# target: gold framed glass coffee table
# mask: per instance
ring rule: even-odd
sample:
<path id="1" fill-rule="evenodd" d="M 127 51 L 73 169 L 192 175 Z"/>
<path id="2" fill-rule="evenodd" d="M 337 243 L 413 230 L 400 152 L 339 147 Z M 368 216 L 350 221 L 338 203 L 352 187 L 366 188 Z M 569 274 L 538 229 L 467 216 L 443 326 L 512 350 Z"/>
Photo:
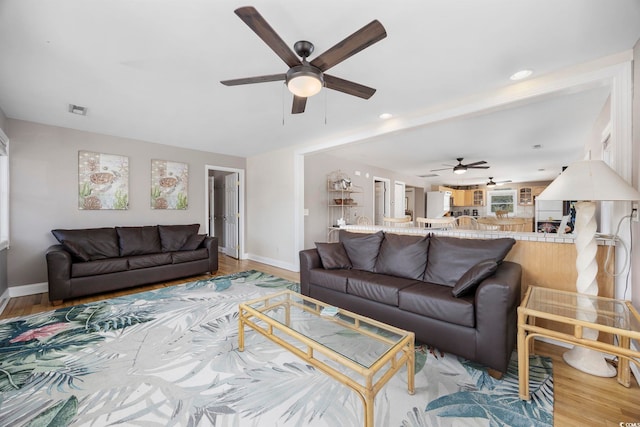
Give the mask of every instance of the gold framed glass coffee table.
<path id="1" fill-rule="evenodd" d="M 244 352 L 244 326 L 248 326 L 355 391 L 364 403 L 364 427 L 374 427 L 374 395 L 405 365 L 407 369 L 408 394 L 414 394 L 414 333 L 397 328 L 341 309 L 337 309 L 315 299 L 287 290 L 245 302 L 239 305 L 239 350 Z M 368 351 L 361 351 L 365 346 Z"/>
<path id="2" fill-rule="evenodd" d="M 640 366 L 640 352 L 630 348 L 630 340 L 640 340 L 640 316 L 630 302 L 608 298 L 538 287 L 530 286 L 518 310 L 518 353 L 519 375 L 519 394 L 521 399 L 529 401 L 529 355 L 533 350 L 534 338 L 538 336 L 550 338 L 604 353 L 616 355 L 619 359 L 617 377 L 618 382 L 626 387 L 630 387 L 630 361 Z M 559 325 L 568 325 L 573 333 L 562 332 L 536 325 L 536 319 L 543 319 L 554 322 Z M 597 341 L 598 333 L 610 333 L 618 339 L 616 344 Z M 594 335 L 589 331 L 598 331 Z"/>

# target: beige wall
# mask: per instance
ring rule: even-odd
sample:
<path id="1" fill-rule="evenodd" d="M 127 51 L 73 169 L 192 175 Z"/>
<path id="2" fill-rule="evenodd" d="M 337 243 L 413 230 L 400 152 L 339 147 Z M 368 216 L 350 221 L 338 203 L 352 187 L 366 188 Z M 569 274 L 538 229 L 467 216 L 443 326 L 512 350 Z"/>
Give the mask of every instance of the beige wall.
<path id="1" fill-rule="evenodd" d="M 56 228 L 79 228 L 113 226 L 199 223 L 203 233 L 205 221 L 205 165 L 221 166 L 245 169 L 245 159 L 145 142 L 9 119 L 7 125 L 11 141 L 11 246 L 8 252 L 8 286 L 47 282 L 45 252 L 48 246 L 57 242 L 49 231 Z M 121 211 L 87 211 L 78 209 L 78 150 L 84 150 L 129 156 L 130 173 L 129 184 L 129 209 Z M 189 163 L 189 206 L 187 210 L 162 211 L 150 209 L 150 159 L 160 159 Z"/>

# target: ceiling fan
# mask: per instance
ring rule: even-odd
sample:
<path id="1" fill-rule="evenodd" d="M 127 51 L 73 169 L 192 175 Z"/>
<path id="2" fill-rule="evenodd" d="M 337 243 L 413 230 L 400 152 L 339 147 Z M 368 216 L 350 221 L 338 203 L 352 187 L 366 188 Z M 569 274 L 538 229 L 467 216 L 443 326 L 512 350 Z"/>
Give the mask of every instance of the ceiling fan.
<path id="1" fill-rule="evenodd" d="M 307 98 L 316 94 L 324 87 L 362 98 L 368 99 L 375 93 L 375 89 L 330 75 L 324 73 L 329 69 L 355 54 L 386 37 L 386 31 L 380 22 L 375 20 L 366 25 L 309 62 L 307 60 L 314 50 L 314 45 L 310 42 L 302 40 L 295 43 L 293 52 L 254 7 L 249 6 L 236 9 L 235 14 L 241 18 L 287 65 L 290 69 L 285 73 L 220 81 L 224 85 L 229 86 L 276 81 L 285 81 L 288 88 L 294 95 L 292 110 L 292 115 L 305 112 Z"/>
<path id="2" fill-rule="evenodd" d="M 502 185 L 506 183 L 512 182 L 512 180 L 494 181 L 493 182 L 493 177 L 489 177 L 489 181 L 486 184 L 486 186 L 491 188 L 496 186 L 497 185 Z"/>
<path id="3" fill-rule="evenodd" d="M 486 161 L 479 161 L 467 164 L 462 163 L 463 158 L 457 158 L 458 164 L 456 165 L 444 165 L 450 167 L 444 168 L 431 170 L 431 172 L 440 171 L 449 169 L 453 166 L 453 172 L 456 174 L 462 174 L 466 173 L 467 169 L 487 169 L 491 166 L 479 166 L 486 164 Z"/>

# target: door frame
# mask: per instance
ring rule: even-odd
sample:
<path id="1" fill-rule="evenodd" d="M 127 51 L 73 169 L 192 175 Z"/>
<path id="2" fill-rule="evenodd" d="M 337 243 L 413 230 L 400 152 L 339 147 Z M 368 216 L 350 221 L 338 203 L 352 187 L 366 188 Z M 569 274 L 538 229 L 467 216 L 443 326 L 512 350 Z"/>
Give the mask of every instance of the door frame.
<path id="1" fill-rule="evenodd" d="M 391 214 L 391 179 L 373 176 L 373 204 L 372 215 L 373 222 L 375 225 L 376 217 L 376 211 L 375 213 L 376 205 L 375 201 L 376 197 L 376 190 L 375 185 L 376 181 L 383 182 L 385 186 L 384 199 L 384 211 L 382 215 L 384 217 L 386 213 Z"/>
<path id="2" fill-rule="evenodd" d="M 209 189 L 209 171 L 221 171 L 225 172 L 238 173 L 239 187 L 238 192 L 239 190 L 238 210 L 239 214 L 238 221 L 238 227 L 239 231 L 238 242 L 239 250 L 238 248 L 239 259 L 246 259 L 247 257 L 244 250 L 245 248 L 245 220 L 246 216 L 245 197 L 245 170 L 243 169 L 233 168 L 221 166 L 209 165 L 205 165 L 205 190 L 205 210 L 204 214 L 205 232 L 208 236 L 210 234 L 209 213 L 210 204 Z"/>

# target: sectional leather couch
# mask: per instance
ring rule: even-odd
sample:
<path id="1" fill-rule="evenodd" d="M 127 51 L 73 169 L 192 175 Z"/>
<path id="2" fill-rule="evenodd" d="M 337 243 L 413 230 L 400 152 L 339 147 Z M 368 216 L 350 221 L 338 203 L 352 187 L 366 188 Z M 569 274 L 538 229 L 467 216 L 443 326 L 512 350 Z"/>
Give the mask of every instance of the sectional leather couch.
<path id="1" fill-rule="evenodd" d="M 59 243 L 48 248 L 46 254 L 49 296 L 50 302 L 59 303 L 65 299 L 78 297 L 206 273 L 212 273 L 218 270 L 218 238 L 198 234 L 199 224 L 188 225 L 168 225 L 79 229 L 68 230 L 58 229 L 51 231 Z"/>
<path id="2" fill-rule="evenodd" d="M 517 308 L 521 300 L 521 265 L 503 260 L 516 241 L 510 238 L 488 239 L 467 239 L 439 236 L 419 236 L 378 233 L 372 234 L 353 233 L 341 230 L 339 243 L 316 243 L 317 248 L 300 251 L 300 276 L 302 293 L 336 306 L 416 333 L 417 341 L 479 363 L 502 373 L 506 372 L 516 341 L 517 323 Z"/>

